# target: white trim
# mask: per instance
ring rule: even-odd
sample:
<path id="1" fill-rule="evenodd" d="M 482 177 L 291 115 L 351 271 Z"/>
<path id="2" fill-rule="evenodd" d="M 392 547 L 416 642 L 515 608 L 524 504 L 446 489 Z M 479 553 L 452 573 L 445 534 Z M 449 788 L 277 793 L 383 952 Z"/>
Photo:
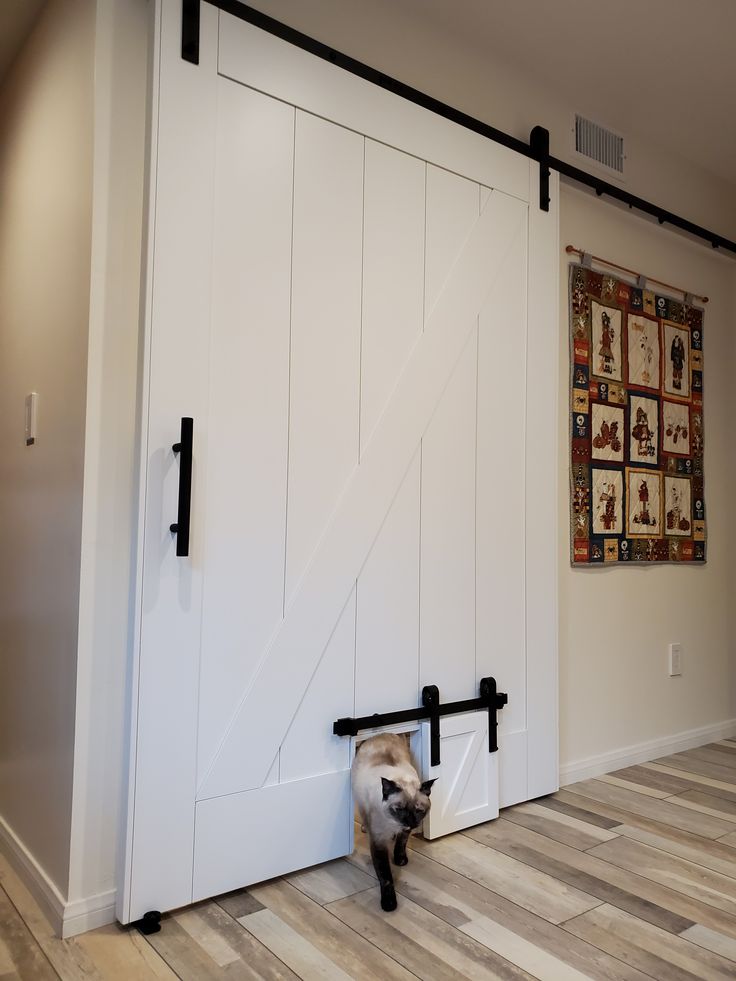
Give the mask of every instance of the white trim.
<path id="1" fill-rule="evenodd" d="M 114 922 L 116 918 L 115 914 L 116 890 L 110 890 L 106 892 L 67 904 L 63 913 L 62 938 L 66 939 Z"/>
<path id="2" fill-rule="evenodd" d="M 123 795 L 122 818 L 124 825 L 118 852 L 118 889 L 116 903 L 116 917 L 122 923 L 128 923 L 130 909 L 137 744 L 140 633 L 142 613 L 141 581 L 143 560 L 146 472 L 148 452 L 147 416 L 149 397 L 150 332 L 147 328 L 152 316 L 153 292 L 152 278 L 156 188 L 158 161 L 158 113 L 160 89 L 161 33 L 162 9 L 160 0 L 150 5 L 150 34 L 146 146 L 143 237 L 141 253 L 141 282 L 139 319 L 140 343 L 138 374 L 139 399 L 137 409 L 137 437 L 135 462 L 138 491 L 135 525 L 132 595 L 132 650 L 126 689 L 128 716 L 125 735 L 127 753 L 123 775 Z"/>
<path id="3" fill-rule="evenodd" d="M 56 934 L 60 935 L 62 931 L 66 904 L 58 888 L 19 837 L 0 815 L 0 850 L 5 856 L 10 864 L 39 906 L 51 925 Z"/>
<path id="4" fill-rule="evenodd" d="M 700 746 L 717 740 L 736 736 L 736 719 L 729 719 L 712 725 L 690 730 L 626 747 L 562 765 L 560 769 L 560 785 L 565 786 L 615 770 Z"/>
<path id="5" fill-rule="evenodd" d="M 96 4 L 92 223 L 82 516 L 73 775 L 68 894 L 75 909 L 79 898 L 106 895 L 116 877 L 119 843 L 123 831 L 122 798 L 125 786 L 126 726 L 129 712 L 124 684 L 131 656 L 131 596 L 133 565 L 134 518 L 139 492 L 133 460 L 138 435 L 136 427 L 138 332 L 144 168 L 143 145 L 151 13 L 145 1 L 98 0 Z"/>
<path id="6" fill-rule="evenodd" d="M 22 841 L 0 815 L 0 850 L 31 895 L 48 921 L 56 935 L 67 938 L 115 921 L 115 908 L 116 892 L 113 890 L 72 902 L 66 902 L 58 888 Z"/>

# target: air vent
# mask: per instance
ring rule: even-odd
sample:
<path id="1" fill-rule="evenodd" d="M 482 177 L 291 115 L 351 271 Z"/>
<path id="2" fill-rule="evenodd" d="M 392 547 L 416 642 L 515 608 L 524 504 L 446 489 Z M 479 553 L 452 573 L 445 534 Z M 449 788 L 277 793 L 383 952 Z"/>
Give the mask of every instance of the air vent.
<path id="1" fill-rule="evenodd" d="M 608 129 L 579 115 L 575 115 L 575 149 L 579 153 L 618 175 L 623 175 L 624 167 L 624 141 L 623 137 Z"/>

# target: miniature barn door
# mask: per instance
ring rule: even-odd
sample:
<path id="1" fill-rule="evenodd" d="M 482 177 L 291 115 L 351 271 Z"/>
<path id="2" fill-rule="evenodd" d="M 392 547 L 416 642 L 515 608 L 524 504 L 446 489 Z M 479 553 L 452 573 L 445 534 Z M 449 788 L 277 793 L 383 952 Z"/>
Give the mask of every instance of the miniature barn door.
<path id="1" fill-rule="evenodd" d="M 538 210 L 538 165 L 202 3 L 199 65 L 181 60 L 180 1 L 159 0 L 157 28 L 149 226 L 139 602 L 127 849 L 119 918 L 125 922 L 345 854 L 351 849 L 350 740 L 332 736 L 334 719 L 415 707 L 424 684 L 438 685 L 443 701 L 474 698 L 480 677 L 494 675 L 510 702 L 500 715 L 500 751 L 489 770 L 485 807 L 458 792 L 436 819 L 450 829 L 465 809 L 484 821 L 503 805 L 556 788 L 555 556 L 557 228 L 555 187 L 550 214 Z M 439 784 L 454 788 L 461 760 L 489 761 L 477 733 L 447 718 Z M 190 541 L 186 550 L 188 442 L 179 436 L 183 418 L 192 419 Z"/>
<path id="2" fill-rule="evenodd" d="M 488 753 L 488 732 L 489 718 L 487 710 L 444 717 L 440 720 L 440 766 L 431 767 L 429 722 L 422 722 L 421 757 L 422 776 L 426 779 L 436 777 L 437 781 L 432 790 L 432 808 L 423 823 L 422 836 L 432 839 L 497 818 L 499 811 L 498 773 L 499 753 Z"/>

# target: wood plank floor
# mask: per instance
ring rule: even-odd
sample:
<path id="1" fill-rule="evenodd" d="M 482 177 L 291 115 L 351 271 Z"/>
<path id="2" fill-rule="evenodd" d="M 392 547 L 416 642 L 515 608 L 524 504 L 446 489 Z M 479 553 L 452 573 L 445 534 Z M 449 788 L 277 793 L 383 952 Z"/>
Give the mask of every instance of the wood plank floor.
<path id="1" fill-rule="evenodd" d="M 0 859 L 0 979 L 123 981 L 246 979 L 406 981 L 410 979 L 538 979 L 542 981 L 706 981 L 736 977 L 736 741 L 726 740 L 563 788 L 552 796 L 505 810 L 498 820 L 434 842 L 414 839 L 408 867 L 397 871 L 399 910 L 383 914 L 364 836 L 357 835 L 355 854 L 346 859 L 208 901 L 165 917 L 161 932 L 144 939 L 136 930 L 110 926 L 64 942 L 55 937 L 34 901 L 7 863 Z"/>

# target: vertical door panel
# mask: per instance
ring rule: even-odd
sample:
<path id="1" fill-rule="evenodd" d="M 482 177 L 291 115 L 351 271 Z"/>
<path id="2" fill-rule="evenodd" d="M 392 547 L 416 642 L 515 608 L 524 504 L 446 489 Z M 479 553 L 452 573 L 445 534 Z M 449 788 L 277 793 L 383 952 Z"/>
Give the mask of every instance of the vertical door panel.
<path id="1" fill-rule="evenodd" d="M 400 710 L 418 704 L 419 660 L 419 561 L 420 455 L 418 449 L 358 579 L 357 601 L 355 715 L 361 716 L 380 711 Z"/>
<path id="2" fill-rule="evenodd" d="M 476 410 L 476 334 L 473 330 L 422 441 L 420 619 L 420 684 L 436 684 L 444 701 L 472 697 L 477 691 L 475 664 L 475 432 Z"/>
<path id="3" fill-rule="evenodd" d="M 280 783 L 350 768 L 350 753 L 349 740 L 332 735 L 332 723 L 342 715 L 353 714 L 355 673 L 355 590 L 353 590 L 324 652 L 281 748 Z M 284 686 L 289 684 L 288 677 L 284 679 Z"/>
<path id="4" fill-rule="evenodd" d="M 358 459 L 359 389 L 364 141 L 361 136 L 302 112 L 296 112 L 291 333 L 291 367 L 287 535 L 286 558 L 286 602 L 287 606 Z"/>
<path id="5" fill-rule="evenodd" d="M 421 501 L 420 685 L 436 684 L 443 699 L 466 698 L 475 693 L 474 568 L 476 338 L 471 339 L 466 346 L 422 440 Z M 480 185 L 433 166 L 428 166 L 426 197 L 425 317 L 429 316 L 480 212 Z M 458 324 L 458 330 L 466 333 L 471 324 Z"/>
<path id="6" fill-rule="evenodd" d="M 207 569 L 203 606 L 198 745 L 200 778 L 210 763 L 226 727 L 283 613 L 287 453 L 294 108 L 220 78 L 214 211 L 213 296 L 209 371 L 210 377 L 208 483 L 204 561 Z"/>
<path id="7" fill-rule="evenodd" d="M 365 175 L 362 331 L 361 354 L 361 451 L 369 439 L 414 344 L 422 329 L 423 319 L 424 248 L 425 228 L 425 162 L 370 140 L 366 140 Z"/>
<path id="8" fill-rule="evenodd" d="M 511 693 L 508 705 L 498 714 L 501 733 L 526 729 L 525 533 L 526 337 L 526 233 L 511 241 L 495 289 L 490 293 L 479 319 L 478 368 L 476 624 L 478 676 L 495 676 L 500 690 Z"/>
<path id="9" fill-rule="evenodd" d="M 426 239 L 424 320 L 428 319 L 441 292 L 448 275 L 479 213 L 479 184 L 434 166 L 428 164 L 426 179 Z"/>

